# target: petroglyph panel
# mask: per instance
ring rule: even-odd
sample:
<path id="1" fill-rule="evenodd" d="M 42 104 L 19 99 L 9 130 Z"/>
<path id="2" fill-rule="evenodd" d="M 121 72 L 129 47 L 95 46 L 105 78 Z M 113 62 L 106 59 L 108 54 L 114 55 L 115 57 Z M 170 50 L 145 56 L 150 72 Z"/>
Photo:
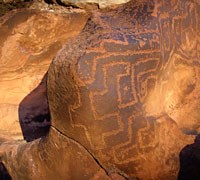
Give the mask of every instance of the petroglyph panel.
<path id="1" fill-rule="evenodd" d="M 138 1 L 132 0 L 131 2 L 112 10 L 96 11 L 87 22 L 80 35 L 68 42 L 54 59 L 48 73 L 48 96 L 52 119 L 52 129 L 59 133 L 53 140 L 46 137 L 45 141 L 56 147 L 58 138 L 63 136 L 86 150 L 108 174 L 115 172 L 127 178 L 136 178 L 147 180 L 156 180 L 177 179 L 178 169 L 178 155 L 182 148 L 193 141 L 193 135 L 199 133 L 200 113 L 200 75 L 199 42 L 200 38 L 199 29 L 200 6 L 196 1 L 180 0 L 167 1 L 163 0 Z M 68 152 L 70 146 L 66 146 L 66 150 L 62 149 L 62 155 Z"/>
<path id="2" fill-rule="evenodd" d="M 144 3 L 141 6 L 143 14 L 139 17 L 140 11 L 133 5 L 134 7 L 131 13 L 127 10 L 130 14 L 126 15 L 126 22 L 121 15 L 112 17 L 112 11 L 96 17 L 88 23 L 88 27 L 94 22 L 93 36 L 87 37 L 87 34 L 82 33 L 81 38 L 85 37 L 90 39 L 88 43 L 82 45 L 85 49 L 76 62 L 73 62 L 70 71 L 73 75 L 75 80 L 70 82 L 75 85 L 77 101 L 67 109 L 71 121 L 62 120 L 66 124 L 66 134 L 76 139 L 90 149 L 97 157 L 108 169 L 114 166 L 117 169 L 131 176 L 137 175 L 142 178 L 146 178 L 148 173 L 149 179 L 162 179 L 165 173 L 171 174 L 175 178 L 178 166 L 178 154 L 184 143 L 190 141 L 190 138 L 181 133 L 177 128 L 183 128 L 180 124 L 186 125 L 187 123 L 182 122 L 183 116 L 179 114 L 188 108 L 187 112 L 193 111 L 186 104 L 191 101 L 193 97 L 199 97 L 198 89 L 199 55 L 199 5 L 182 0 L 183 1 L 158 1 L 152 9 L 153 1 Z M 176 143 L 175 135 L 173 135 L 174 140 L 168 140 L 167 135 L 172 132 L 172 129 L 177 132 L 173 132 L 179 136 L 180 142 Z M 167 169 L 162 175 L 160 167 L 168 167 L 167 161 L 173 162 L 175 167 Z M 150 170 L 145 170 L 150 168 L 152 162 L 153 168 L 158 169 L 157 174 Z M 171 152 L 164 150 L 162 146 L 168 146 L 172 147 Z M 198 118 L 192 117 L 194 124 L 200 122 Z M 95 40 L 99 44 L 93 47 L 89 44 L 95 44 Z M 196 100 L 193 107 L 200 103 Z M 150 161 L 144 166 L 143 161 Z M 196 64 L 192 70 L 191 65 Z M 141 20 L 146 14 L 146 19 Z M 183 97 L 185 102 L 182 107 Z M 137 19 L 131 20 L 134 16 Z M 60 61 L 55 59 L 55 63 Z M 168 128 L 164 127 L 168 123 Z M 160 156 L 152 155 L 156 153 Z"/>

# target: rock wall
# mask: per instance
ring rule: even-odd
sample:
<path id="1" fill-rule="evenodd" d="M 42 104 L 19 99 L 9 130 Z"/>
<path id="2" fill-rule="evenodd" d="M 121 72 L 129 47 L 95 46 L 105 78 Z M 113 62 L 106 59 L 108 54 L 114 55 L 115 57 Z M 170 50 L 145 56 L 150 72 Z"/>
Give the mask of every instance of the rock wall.
<path id="1" fill-rule="evenodd" d="M 188 172 L 187 163 L 191 164 L 190 158 L 197 160 L 192 170 L 196 170 L 195 166 L 199 164 L 198 151 L 198 139 L 190 146 L 185 145 L 192 143 L 195 137 L 199 133 L 200 75 L 199 61 L 200 53 L 199 45 L 200 5 L 197 1 L 177 0 L 172 1 L 152 0 L 133 0 L 128 3 L 112 9 L 98 10 L 92 11 L 89 18 L 86 18 L 87 22 L 74 37 L 66 42 L 61 51 L 57 53 L 50 66 L 47 78 L 47 91 L 51 115 L 51 124 L 50 131 L 46 136 L 29 143 L 23 142 L 5 142 L 0 145 L 0 154 L 1 160 L 11 177 L 17 180 L 26 179 L 98 179 L 169 180 L 177 180 L 179 168 L 179 153 L 181 170 L 179 174 L 180 180 Z M 33 97 L 46 91 L 40 85 L 33 92 Z M 22 102 L 27 102 L 30 96 L 26 96 Z M 37 110 L 33 109 L 33 113 L 37 114 Z M 38 42 L 43 45 L 43 40 Z M 36 70 L 40 67 L 37 63 Z M 192 155 L 192 149 L 196 152 Z M 31 113 L 31 108 L 27 108 Z M 28 73 L 27 77 L 31 78 Z"/>
<path id="2" fill-rule="evenodd" d="M 91 152 L 108 174 L 114 171 L 126 177 L 131 178 L 137 177 L 146 180 L 172 180 L 177 178 L 179 166 L 179 154 L 184 146 L 193 142 L 194 134 L 198 134 L 199 121 L 200 87 L 199 50 L 198 46 L 199 38 L 200 6 L 196 3 L 190 3 L 184 0 L 167 2 L 159 1 L 133 1 L 113 10 L 94 13 L 81 35 L 65 46 L 57 55 L 49 69 L 48 78 L 48 94 L 52 119 L 52 126 L 62 133 L 67 137 L 74 139 Z"/>
<path id="3" fill-rule="evenodd" d="M 25 9 L 23 10 L 16 10 L 9 13 L 0 19 L 0 88 L 0 132 L 2 138 L 10 138 L 21 139 L 22 137 L 21 129 L 19 121 L 19 105 L 24 98 L 39 85 L 48 69 L 49 65 L 56 53 L 62 46 L 68 38 L 78 34 L 84 26 L 87 16 L 86 14 L 78 13 L 80 14 L 74 13 L 57 14 L 50 12 L 41 12 L 37 10 Z M 44 107 L 38 107 L 38 109 L 42 108 Z"/>
<path id="4" fill-rule="evenodd" d="M 95 7 L 98 8 L 103 8 L 110 7 L 114 5 L 117 5 L 125 3 L 131 0 L 61 0 L 59 4 L 67 6 L 73 5 L 72 6 L 83 8 L 87 8 L 94 9 Z M 57 3 L 57 1 L 53 1 L 55 0 L 52 1 Z"/>

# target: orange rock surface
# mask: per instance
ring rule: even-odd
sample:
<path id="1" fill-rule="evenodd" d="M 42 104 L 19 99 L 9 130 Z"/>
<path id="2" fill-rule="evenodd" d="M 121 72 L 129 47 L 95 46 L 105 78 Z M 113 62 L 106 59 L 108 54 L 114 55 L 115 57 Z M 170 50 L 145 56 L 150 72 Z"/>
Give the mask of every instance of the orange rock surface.
<path id="1" fill-rule="evenodd" d="M 200 112 L 200 55 L 199 42 L 200 36 L 199 32 L 200 26 L 200 5 L 198 1 L 178 0 L 169 1 L 155 0 L 132 0 L 127 3 L 111 9 L 99 10 L 92 11 L 88 19 L 81 16 L 76 19 L 87 19 L 86 26 L 82 25 L 79 32 L 72 39 L 67 41 L 61 50 L 57 53 L 48 70 L 47 79 L 47 91 L 49 107 L 51 115 L 51 126 L 47 135 L 29 143 L 16 141 L 0 143 L 0 159 L 12 178 L 18 180 L 24 179 L 43 180 L 105 179 L 177 180 L 179 167 L 182 167 L 178 177 L 183 177 L 183 173 L 188 171 L 186 166 L 194 148 L 198 148 L 199 139 L 196 138 L 195 143 L 189 146 L 185 146 L 193 142 L 195 135 L 199 134 Z M 21 65 L 26 71 L 27 82 L 32 80 L 34 72 L 41 72 L 40 65 L 45 55 L 39 56 L 37 52 L 35 56 L 41 60 L 32 62 L 29 55 L 28 62 Z M 40 52 L 43 41 L 38 41 L 39 47 L 32 42 L 30 47 L 23 40 L 23 52 L 35 51 Z M 20 78 L 23 73 L 18 73 L 16 66 L 20 64 L 23 58 L 16 64 L 12 58 L 15 69 L 9 73 L 16 73 Z M 27 90 L 27 94 L 36 87 L 43 92 L 44 78 L 39 86 L 35 85 L 32 89 Z M 193 156 L 199 164 L 198 150 Z M 26 84 L 20 83 L 20 92 Z M 44 42 L 48 44 L 50 38 L 46 38 Z M 42 63 L 41 68 L 48 67 Z M 32 70 L 34 62 L 38 62 Z M 3 76 L 10 71 L 5 70 Z M 25 97 L 22 101 L 29 102 Z M 13 58 L 20 56 L 16 54 Z M 12 48 L 16 48 L 16 43 Z M 44 76 L 45 71 L 40 76 Z"/>
<path id="2" fill-rule="evenodd" d="M 84 26 L 87 15 L 84 13 L 68 13 L 58 14 L 46 11 L 41 12 L 37 10 L 23 9 L 25 10 L 15 10 L 0 18 L 0 133 L 1 138 L 23 139 L 18 117 L 19 105 L 23 98 L 36 88 L 47 71 L 48 67 L 56 53 L 68 39 L 79 33 Z"/>

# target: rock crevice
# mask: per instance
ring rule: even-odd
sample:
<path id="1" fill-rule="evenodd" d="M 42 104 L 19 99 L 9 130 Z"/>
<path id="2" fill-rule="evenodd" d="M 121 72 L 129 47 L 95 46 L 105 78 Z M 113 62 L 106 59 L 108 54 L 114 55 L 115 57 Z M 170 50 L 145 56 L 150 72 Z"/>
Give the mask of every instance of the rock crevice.
<path id="1" fill-rule="evenodd" d="M 51 125 L 51 128 L 56 131 L 62 136 L 65 138 L 70 139 L 68 140 L 72 141 L 80 146 L 87 151 L 89 155 L 93 158 L 96 163 L 108 176 L 112 176 L 112 174 L 117 174 L 123 178 L 128 180 L 129 179 L 127 174 L 126 176 L 125 173 L 123 173 L 115 169 L 113 170 L 109 170 L 103 165 L 104 164 L 100 162 L 96 156 L 95 158 L 95 155 L 83 145 L 79 142 L 73 138 L 66 135 L 60 131 L 55 127 Z"/>

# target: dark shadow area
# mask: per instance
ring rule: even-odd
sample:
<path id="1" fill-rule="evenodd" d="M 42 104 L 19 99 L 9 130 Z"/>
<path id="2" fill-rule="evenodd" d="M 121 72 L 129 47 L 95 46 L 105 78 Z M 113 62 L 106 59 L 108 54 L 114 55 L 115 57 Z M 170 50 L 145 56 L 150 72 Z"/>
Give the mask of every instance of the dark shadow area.
<path id="1" fill-rule="evenodd" d="M 200 135 L 199 135 L 197 136 L 196 137 L 194 143 L 190 145 L 185 146 L 181 151 L 179 156 L 180 160 L 180 169 L 178 177 L 178 180 L 200 180 Z"/>
<path id="2" fill-rule="evenodd" d="M 69 7 L 78 8 L 77 6 L 73 5 L 73 4 L 68 2 L 69 5 L 67 5 L 60 0 L 52 1 L 54 0 L 43 0 L 46 2 L 44 3 L 51 4 L 55 4 L 56 3 L 61 6 L 65 7 Z"/>
<path id="3" fill-rule="evenodd" d="M 8 12 L 14 9 L 26 8 L 30 7 L 33 3 L 33 0 L 13 0 L 5 2 L 4 2 L 0 0 L 0 16 L 2 16 Z"/>
<path id="4" fill-rule="evenodd" d="M 58 5 L 66 7 L 70 7 L 70 6 L 74 8 L 78 8 L 79 7 L 73 4 L 68 3 L 70 4 L 68 5 L 67 5 L 60 0 L 56 0 L 56 1 L 58 4 Z"/>
<path id="5" fill-rule="evenodd" d="M 12 180 L 12 179 L 7 170 L 2 162 L 0 162 L 0 180 Z"/>
<path id="6" fill-rule="evenodd" d="M 50 126 L 50 115 L 47 97 L 47 75 L 45 75 L 39 85 L 23 99 L 19 106 L 19 119 L 22 131 L 24 138 L 27 142 L 29 142 L 46 135 L 48 133 Z"/>
<path id="7" fill-rule="evenodd" d="M 53 4 L 53 1 L 51 0 L 44 0 L 45 2 L 45 3 L 49 4 Z"/>

